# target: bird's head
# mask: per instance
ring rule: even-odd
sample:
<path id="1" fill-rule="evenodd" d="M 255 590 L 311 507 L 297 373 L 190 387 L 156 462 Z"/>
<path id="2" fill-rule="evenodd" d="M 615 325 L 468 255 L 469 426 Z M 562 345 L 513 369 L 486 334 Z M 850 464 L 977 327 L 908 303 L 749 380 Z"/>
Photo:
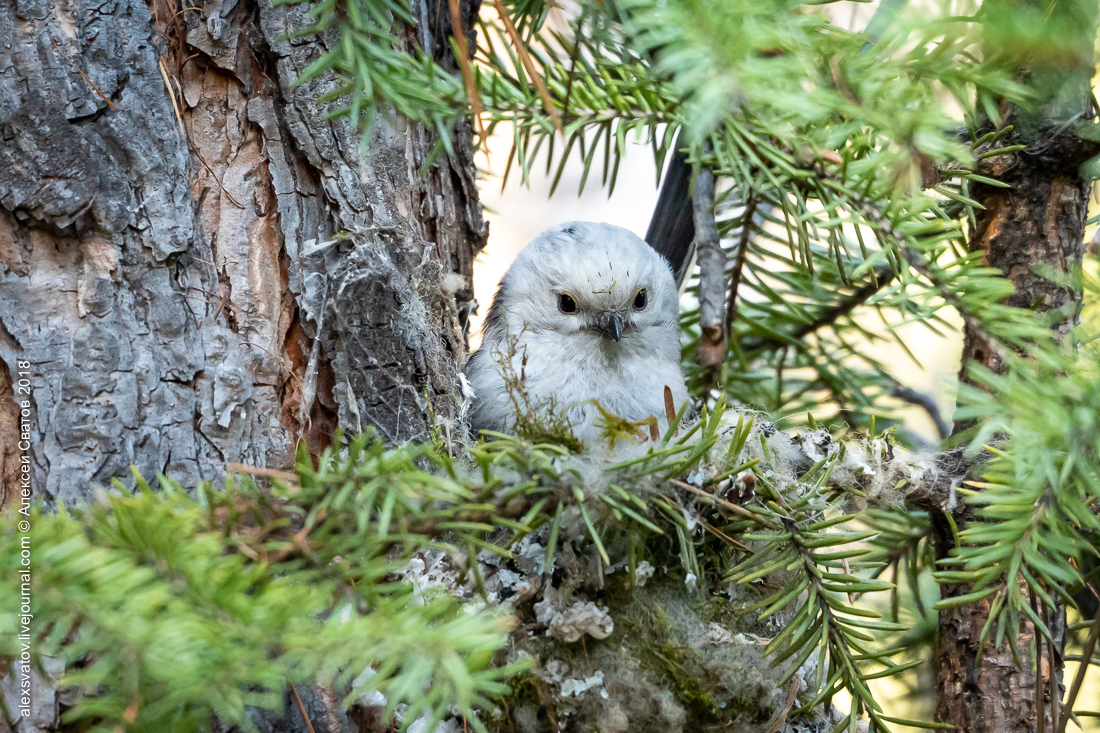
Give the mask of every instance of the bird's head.
<path id="1" fill-rule="evenodd" d="M 674 341 L 678 350 L 677 322 L 678 318 L 677 291 L 671 270 L 665 260 L 640 238 L 624 228 L 606 224 L 572 222 L 555 226 L 539 235 L 522 250 L 502 281 L 490 314 L 488 328 L 500 327 L 502 319 L 509 329 L 522 328 L 530 332 L 551 332 L 580 338 L 611 351 L 649 345 L 655 348 L 658 335 Z"/>

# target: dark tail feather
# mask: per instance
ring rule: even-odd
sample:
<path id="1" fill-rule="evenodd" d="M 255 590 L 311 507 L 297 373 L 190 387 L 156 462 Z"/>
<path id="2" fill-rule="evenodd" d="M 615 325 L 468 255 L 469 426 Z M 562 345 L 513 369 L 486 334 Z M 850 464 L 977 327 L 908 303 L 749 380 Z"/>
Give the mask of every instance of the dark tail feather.
<path id="1" fill-rule="evenodd" d="M 686 153 L 681 150 L 682 138 L 682 132 L 677 137 L 672 155 L 664 176 L 656 206 L 645 238 L 646 242 L 668 261 L 674 273 L 678 287 L 684 281 L 693 255 L 695 231 L 690 191 L 691 167 L 688 163 Z"/>

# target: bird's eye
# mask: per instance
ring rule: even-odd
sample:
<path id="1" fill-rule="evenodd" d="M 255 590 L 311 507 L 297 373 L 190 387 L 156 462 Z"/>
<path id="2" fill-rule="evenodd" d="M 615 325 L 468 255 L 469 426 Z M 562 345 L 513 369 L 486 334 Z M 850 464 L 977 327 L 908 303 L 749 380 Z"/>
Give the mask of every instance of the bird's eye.
<path id="1" fill-rule="evenodd" d="M 577 304 L 574 298 L 570 294 L 562 292 L 558 297 L 558 306 L 560 311 L 565 314 L 577 314 Z"/>
<path id="2" fill-rule="evenodd" d="M 636 294 L 633 303 L 634 309 L 640 311 L 645 309 L 647 305 L 647 292 L 646 288 L 640 288 Z"/>

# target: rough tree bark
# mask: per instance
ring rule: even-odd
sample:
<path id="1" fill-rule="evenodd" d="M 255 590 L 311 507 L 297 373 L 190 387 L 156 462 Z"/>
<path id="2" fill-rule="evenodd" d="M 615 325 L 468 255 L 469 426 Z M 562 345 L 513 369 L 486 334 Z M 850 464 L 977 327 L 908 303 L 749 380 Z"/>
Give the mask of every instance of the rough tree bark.
<path id="1" fill-rule="evenodd" d="M 985 263 L 1000 268 L 1016 287 L 1009 304 L 1050 314 L 1054 330 L 1063 337 L 1073 325 L 1081 294 L 1036 274 L 1040 264 L 1064 272 L 1080 264 L 1089 190 L 1089 186 L 1077 173 L 1086 145 L 1071 135 L 1047 135 L 1032 141 L 1028 148 L 1013 156 L 1005 156 L 988 172 L 1013 185 L 1010 189 L 983 187 L 973 193 L 986 210 L 980 213 L 970 244 L 984 252 Z M 953 724 L 959 732 L 1008 733 L 1036 730 L 1036 661 L 1029 651 L 1036 640 L 1035 627 L 1029 622 L 1022 623 L 1015 641 L 1022 657 L 1019 668 L 1007 643 L 996 649 L 990 642 L 979 656 L 978 641 L 990 610 L 991 597 L 977 603 L 940 611 L 937 692 L 937 720 Z M 965 333 L 964 364 L 977 363 L 999 372 L 1004 366 L 997 350 L 991 348 L 986 338 L 968 328 Z M 1041 699 L 1048 698 L 1051 673 L 1060 681 L 1062 663 L 1059 643 L 1053 666 L 1047 649 L 1041 657 Z M 939 525 L 939 556 L 945 557 L 953 547 L 952 534 L 945 524 Z M 1064 608 L 1049 609 L 1051 629 L 1057 636 L 1064 634 Z M 969 585 L 941 585 L 944 598 L 970 592 Z M 954 516 L 960 528 L 975 518 L 965 505 Z M 1050 699 L 1042 706 L 1046 730 L 1052 729 Z"/>
<path id="2" fill-rule="evenodd" d="M 14 485 L 16 436 L 10 377 L 16 359 L 33 364 L 31 457 L 35 495 L 52 502 L 78 500 L 136 465 L 147 477 L 164 470 L 186 484 L 223 475 L 227 461 L 285 468 L 301 440 L 316 450 L 340 427 L 356 431 L 373 427 L 389 441 L 421 437 L 452 414 L 455 377 L 465 358 L 463 324 L 472 306 L 471 263 L 488 235 L 476 191 L 470 127 L 455 131 L 455 155 L 424 165 L 435 142 L 432 132 L 399 120 L 381 120 L 361 156 L 358 134 L 345 119 L 329 120 L 316 98 L 336 85 L 331 78 L 296 87 L 295 78 L 334 38 L 286 38 L 307 23 L 307 6 L 274 7 L 270 0 L 212 0 L 192 6 L 161 0 L 15 0 L 0 4 L 0 363 L 0 474 L 7 489 Z M 451 68 L 447 3 L 420 0 L 426 25 L 407 34 Z M 472 28 L 479 0 L 462 0 L 465 28 Z M 332 246 L 319 246 L 343 231 L 351 233 Z"/>
<path id="3" fill-rule="evenodd" d="M 1046 316 L 1057 339 L 1065 338 L 1076 323 L 1082 293 L 1048 279 L 1049 271 L 1065 273 L 1080 265 L 1090 186 L 1080 173 L 1081 164 L 1098 152 L 1097 146 L 1075 135 L 1073 125 L 1094 117 L 1088 85 L 1093 73 L 1092 49 L 1097 10 L 1075 0 L 1063 0 L 1041 10 L 1052 26 L 1073 30 L 1073 36 L 1059 35 L 1059 49 L 1021 69 L 1020 78 L 1039 92 L 1044 103 L 1029 111 L 1007 106 L 1002 111 L 1008 124 L 1015 125 L 1011 137 L 993 146 L 1027 145 L 1021 152 L 989 158 L 981 173 L 1009 184 L 1010 188 L 978 186 L 971 193 L 983 206 L 970 239 L 973 250 L 982 252 L 984 263 L 1000 269 L 1016 288 L 1007 304 L 1035 311 Z M 979 650 L 980 633 L 989 615 L 992 597 L 977 603 L 940 611 L 936 720 L 952 724 L 959 733 L 1020 733 L 1051 729 L 1061 693 L 1065 623 L 1065 607 L 1045 609 L 1056 644 L 1041 643 L 1031 622 L 1022 622 L 1015 639 L 1020 655 L 1019 667 L 1007 642 L 997 649 L 990 641 Z M 960 379 L 966 381 L 969 365 L 976 363 L 998 372 L 1004 369 L 1003 357 L 984 335 L 966 328 Z M 944 558 L 953 548 L 952 535 L 945 522 L 938 522 L 938 555 Z M 975 518 L 965 505 L 954 511 L 960 528 Z M 943 585 L 944 598 L 968 593 L 967 585 Z M 982 10 L 997 12 L 1000 2 L 989 1 Z M 999 52 L 998 39 L 990 39 L 991 50 Z M 1032 653 L 1037 640 L 1042 654 Z M 957 423 L 956 433 L 970 426 Z"/>

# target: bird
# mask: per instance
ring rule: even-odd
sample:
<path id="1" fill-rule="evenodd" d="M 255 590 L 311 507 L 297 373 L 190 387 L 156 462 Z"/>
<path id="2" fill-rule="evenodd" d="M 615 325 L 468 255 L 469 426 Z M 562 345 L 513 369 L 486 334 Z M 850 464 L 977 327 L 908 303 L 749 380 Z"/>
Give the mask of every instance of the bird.
<path id="1" fill-rule="evenodd" d="M 674 410 L 689 399 L 682 371 L 677 287 L 669 263 L 643 240 L 625 228 L 605 223 L 566 222 L 545 230 L 522 249 L 502 279 L 486 317 L 481 346 L 471 356 L 464 375 L 472 392 L 470 409 L 471 425 L 475 430 L 514 432 L 520 402 L 514 399 L 518 381 L 529 407 L 542 417 L 555 410 L 568 421 L 574 436 L 590 449 L 604 438 L 600 407 L 633 423 L 655 418 L 662 436 L 668 429 L 665 391 L 670 392 Z"/>

